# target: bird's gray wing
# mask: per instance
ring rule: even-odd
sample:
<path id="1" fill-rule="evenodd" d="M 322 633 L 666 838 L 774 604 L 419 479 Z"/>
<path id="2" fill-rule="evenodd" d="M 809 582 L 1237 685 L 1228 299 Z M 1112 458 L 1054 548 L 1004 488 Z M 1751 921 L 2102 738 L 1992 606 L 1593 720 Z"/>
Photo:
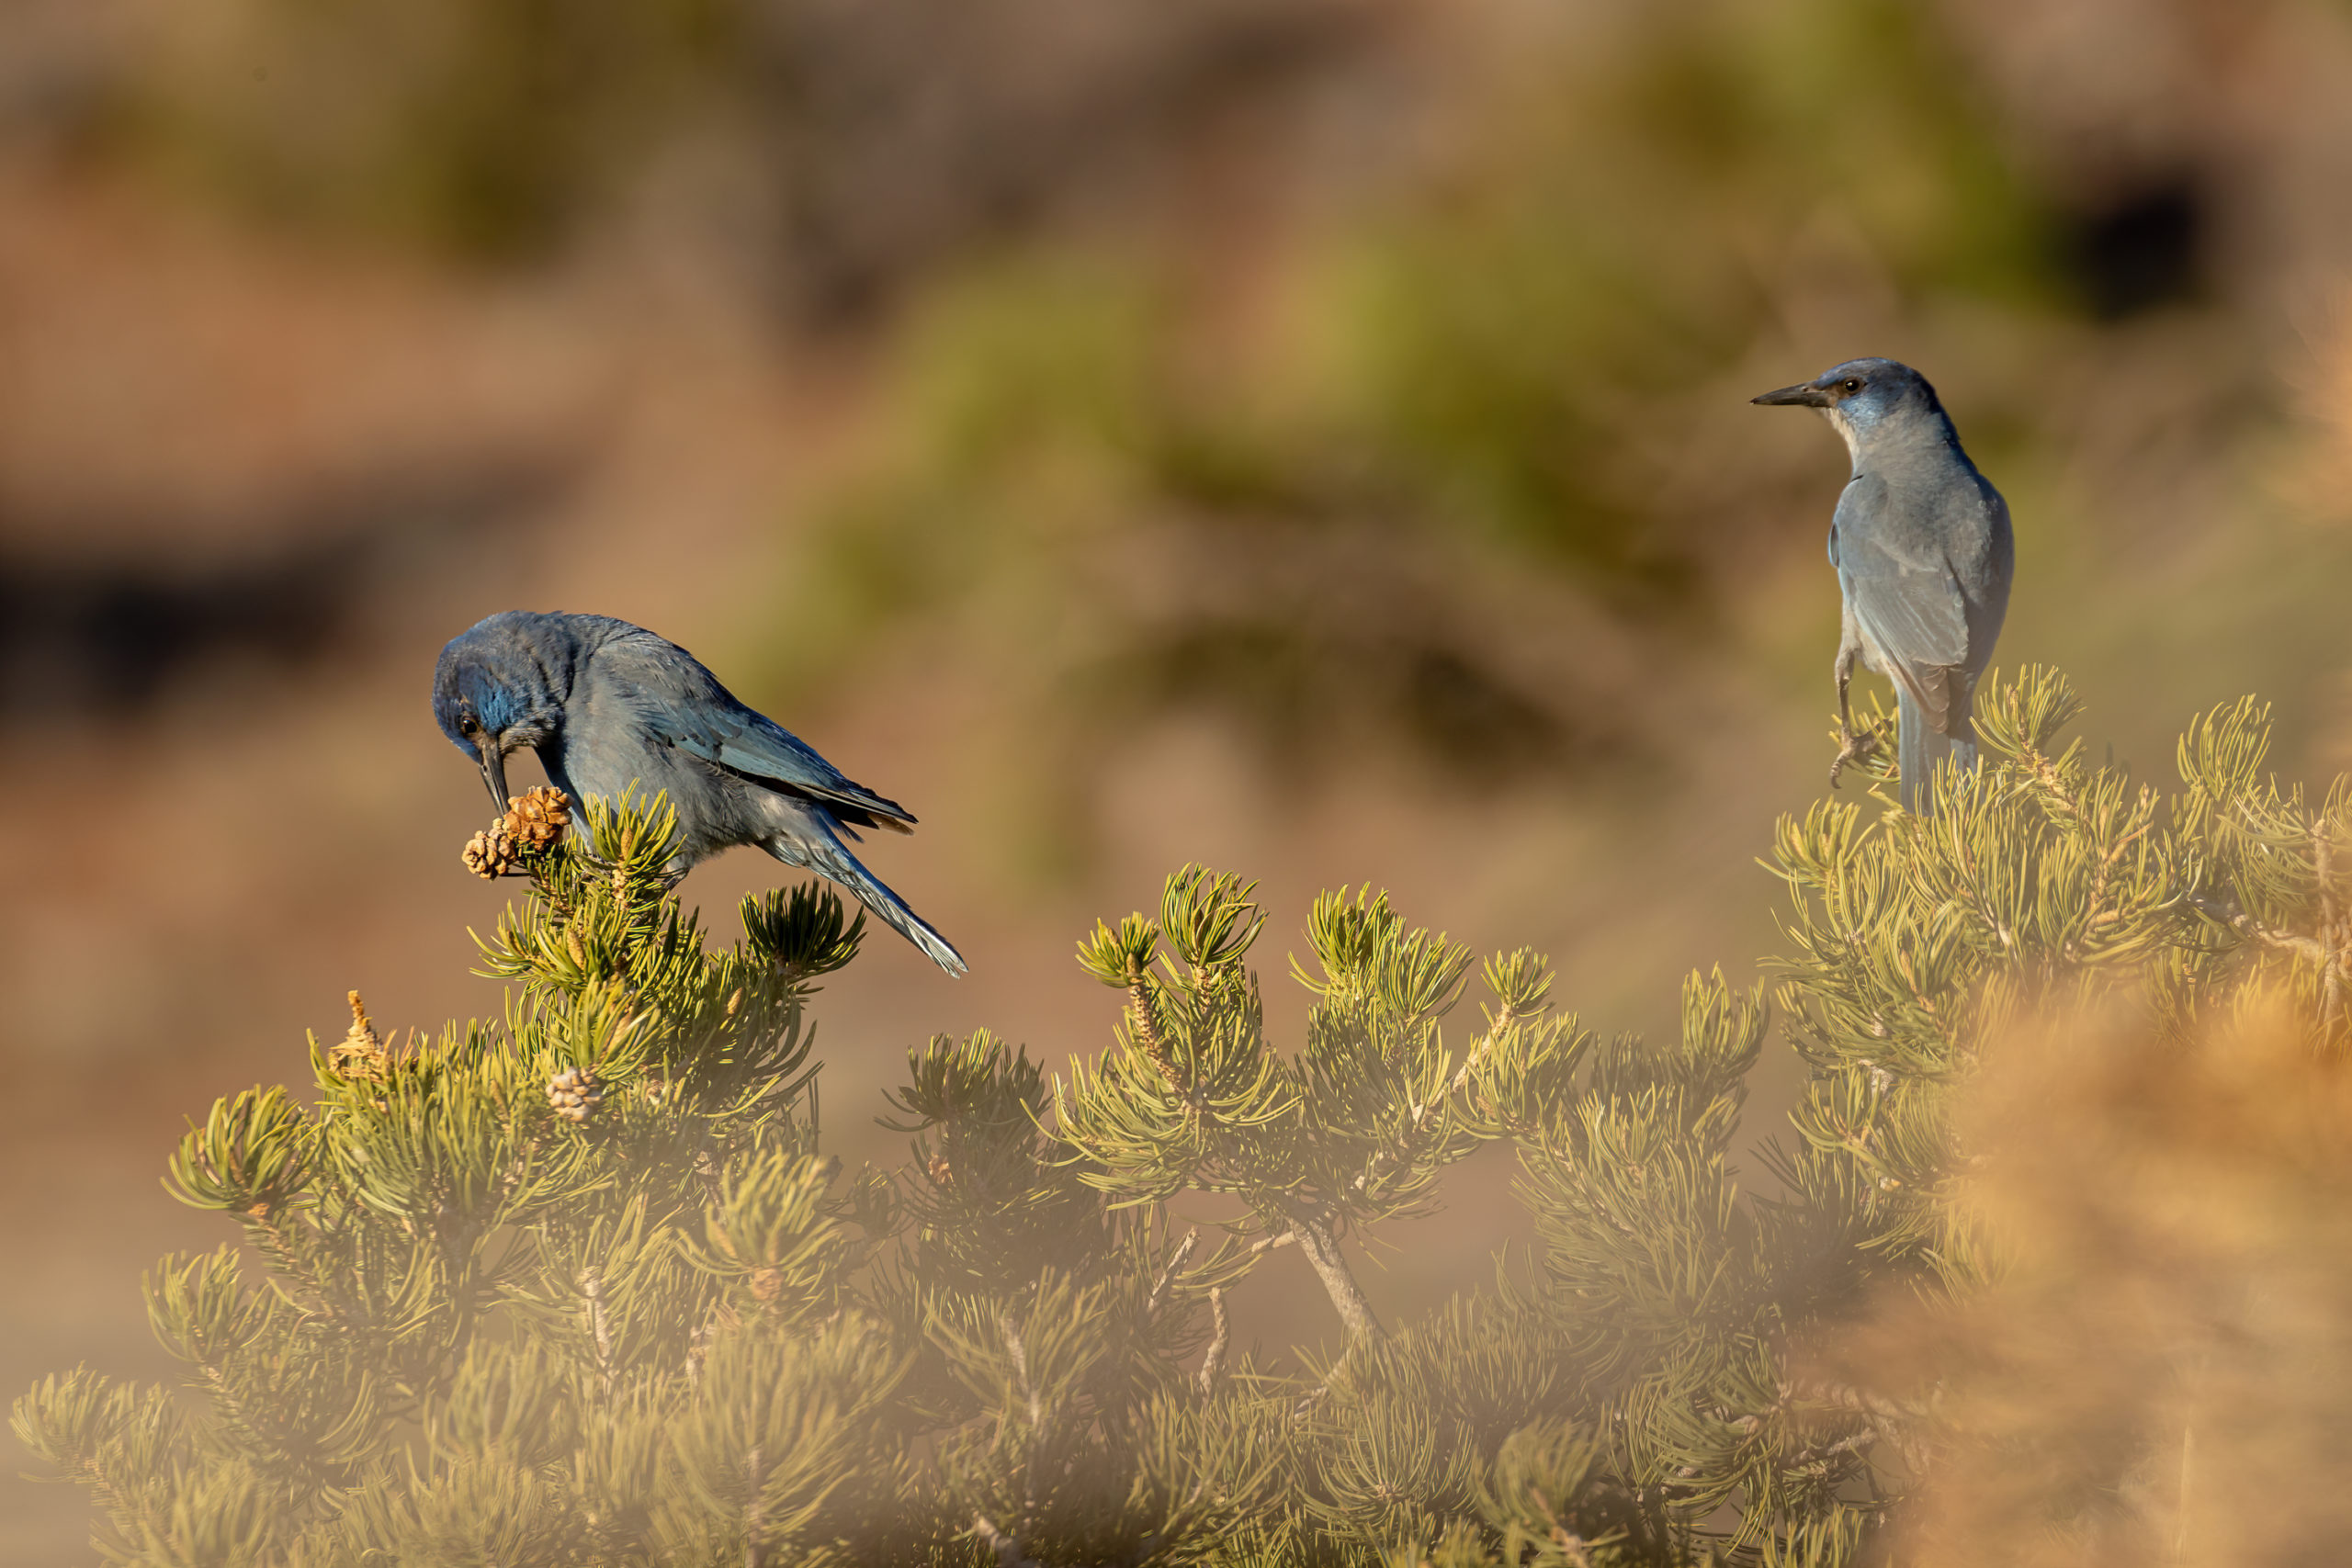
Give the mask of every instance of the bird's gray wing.
<path id="1" fill-rule="evenodd" d="M 910 832 L 916 819 L 900 806 L 850 780 L 798 738 L 740 701 L 686 651 L 649 633 L 639 632 L 605 646 L 597 654 L 598 673 L 625 684 L 629 701 L 653 737 L 694 756 L 770 788 L 822 803 L 843 823 Z"/>
<path id="2" fill-rule="evenodd" d="M 916 818 L 895 803 L 850 780 L 799 739 L 754 710 L 734 703 L 732 712 L 714 706 L 678 716 L 670 739 L 684 750 L 758 782 L 822 802 L 839 817 L 859 825 L 909 831 Z"/>
<path id="3" fill-rule="evenodd" d="M 1837 509 L 1831 549 L 1847 601 L 1863 632 L 1883 657 L 1886 674 L 1907 693 L 1935 731 L 1951 733 L 1953 703 L 1969 654 L 1970 631 L 1966 604 L 1951 561 L 1932 535 L 1892 515 L 1884 483 L 1866 474 L 1850 482 Z"/>

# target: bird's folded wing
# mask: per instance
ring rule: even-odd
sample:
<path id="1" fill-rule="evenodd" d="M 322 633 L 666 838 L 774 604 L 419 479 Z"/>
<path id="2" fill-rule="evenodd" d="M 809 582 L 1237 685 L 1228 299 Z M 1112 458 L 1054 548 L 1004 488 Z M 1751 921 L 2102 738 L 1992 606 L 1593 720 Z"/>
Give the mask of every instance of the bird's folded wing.
<path id="1" fill-rule="evenodd" d="M 759 784 L 824 804 L 842 823 L 910 831 L 915 819 L 899 805 L 848 779 L 803 741 L 737 699 L 692 654 L 641 628 L 629 627 L 597 649 L 591 678 L 606 683 L 614 699 L 626 704 L 653 739 Z"/>
<path id="2" fill-rule="evenodd" d="M 655 728 L 681 750 L 743 775 L 824 803 L 860 825 L 904 829 L 916 820 L 899 805 L 846 778 L 807 744 L 766 717 L 746 708 L 732 712 L 707 709 L 694 714 L 669 713 L 658 716 Z"/>
<path id="3" fill-rule="evenodd" d="M 1969 634 L 1965 603 L 1951 568 L 1940 560 L 1927 568 L 1910 567 L 1852 537 L 1850 530 L 1843 540 L 1839 570 L 1849 604 L 1860 628 L 1884 658 L 1887 674 L 1907 692 L 1935 730 L 1950 733 L 1951 673 L 1967 663 Z"/>

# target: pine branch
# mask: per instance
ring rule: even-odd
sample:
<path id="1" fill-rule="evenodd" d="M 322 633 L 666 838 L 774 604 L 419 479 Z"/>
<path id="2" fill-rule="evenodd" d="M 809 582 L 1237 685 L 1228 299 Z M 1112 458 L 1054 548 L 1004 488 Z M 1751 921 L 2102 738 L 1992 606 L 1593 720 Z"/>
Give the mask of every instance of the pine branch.
<path id="1" fill-rule="evenodd" d="M 616 1377 L 611 1341 L 603 1293 L 603 1281 L 599 1272 L 593 1264 L 580 1269 L 578 1280 L 583 1297 L 583 1308 L 591 1327 L 603 1393 L 609 1400 L 614 1391 Z"/>
<path id="2" fill-rule="evenodd" d="M 1046 1568 L 1043 1564 L 1026 1555 L 1018 1540 L 1000 1529 L 984 1514 L 975 1514 L 973 1532 L 994 1554 L 1000 1568 Z"/>
<path id="3" fill-rule="evenodd" d="M 1190 1230 L 1155 1279 L 1146 1302 L 1145 1315 L 1147 1321 L 1156 1318 L 1171 1280 L 1196 1248 L 1199 1237 L 1197 1227 Z"/>
<path id="4" fill-rule="evenodd" d="M 1351 1344 L 1378 1339 L 1383 1332 L 1369 1302 L 1361 1290 L 1345 1259 L 1328 1218 L 1316 1216 L 1295 1218 L 1290 1231 L 1324 1286 L 1341 1320 Z"/>
<path id="5" fill-rule="evenodd" d="M 2267 927 L 2243 909 L 2206 896 L 2191 894 L 2186 902 L 2209 919 L 2249 941 L 2301 958 L 2325 969 L 2334 966 L 2335 956 L 2325 945 L 2316 940 Z"/>
<path id="6" fill-rule="evenodd" d="M 1213 1335 L 1197 1374 L 1198 1388 L 1204 1398 L 1212 1394 L 1222 1373 L 1224 1359 L 1229 1345 L 1230 1326 L 1223 1286 L 1212 1286 L 1209 1292 L 1213 1322 Z"/>
<path id="7" fill-rule="evenodd" d="M 2322 1028 L 2331 1033 L 2343 1010 L 2343 958 L 2338 942 L 2339 928 L 2332 871 L 2333 831 L 2324 820 L 2312 826 L 2314 869 L 2321 904 L 2321 927 L 2328 957 L 2323 967 L 2323 990 Z"/>
<path id="8" fill-rule="evenodd" d="M 759 1538 L 764 1520 L 764 1477 L 763 1470 L 763 1454 L 762 1445 L 752 1444 L 746 1456 L 745 1466 L 749 1488 L 749 1499 L 745 1512 L 745 1538 L 743 1554 L 743 1568 L 762 1568 L 763 1555 Z"/>
<path id="9" fill-rule="evenodd" d="M 1351 1190 L 1361 1196 L 1374 1184 L 1412 1159 L 1428 1120 L 1438 1109 L 1450 1103 L 1464 1089 L 1472 1076 L 1510 1028 L 1522 1020 L 1507 1006 L 1499 1010 L 1487 1030 L 1476 1040 L 1440 1094 L 1426 1101 L 1416 1101 L 1410 1106 L 1407 1129 L 1395 1145 L 1375 1152 L 1351 1181 Z"/>
<path id="10" fill-rule="evenodd" d="M 1151 1000 L 1148 980 L 1140 976 L 1128 987 L 1127 1014 L 1135 1037 L 1171 1092 L 1179 1100 L 1190 1100 L 1193 1089 L 1174 1063 Z"/>
<path id="11" fill-rule="evenodd" d="M 1044 1410 L 1042 1397 L 1032 1382 L 1026 1349 L 1022 1337 L 1008 1317 L 1001 1322 L 1001 1330 L 1015 1372 L 1018 1390 L 1023 1400 L 1030 1426 L 1033 1430 L 1044 1427 Z"/>

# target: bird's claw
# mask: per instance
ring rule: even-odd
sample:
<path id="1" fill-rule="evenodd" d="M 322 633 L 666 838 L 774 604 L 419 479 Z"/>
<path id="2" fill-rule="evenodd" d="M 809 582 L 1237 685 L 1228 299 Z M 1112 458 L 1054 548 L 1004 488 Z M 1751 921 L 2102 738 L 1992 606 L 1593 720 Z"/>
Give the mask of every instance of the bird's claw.
<path id="1" fill-rule="evenodd" d="M 1841 772 L 1849 764 L 1861 765 L 1877 753 L 1879 739 L 1873 728 L 1867 728 L 1858 732 L 1841 721 L 1839 728 L 1840 748 L 1829 768 L 1829 785 L 1834 790 L 1838 789 Z"/>

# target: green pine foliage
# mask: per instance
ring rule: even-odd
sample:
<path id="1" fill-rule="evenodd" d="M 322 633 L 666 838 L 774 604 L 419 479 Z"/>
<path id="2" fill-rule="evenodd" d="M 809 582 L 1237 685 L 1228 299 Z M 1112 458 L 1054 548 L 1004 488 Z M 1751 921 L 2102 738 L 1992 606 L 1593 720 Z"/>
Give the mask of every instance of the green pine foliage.
<path id="1" fill-rule="evenodd" d="M 2315 1053 L 2343 1049 L 2348 784 L 2314 801 L 2267 775 L 2265 712 L 2244 701 L 2199 718 L 2180 742 L 2178 788 L 2159 792 L 2061 737 L 2080 705 L 2062 677 L 2031 670 L 1982 695 L 1983 769 L 1937 781 L 1934 816 L 1904 814 L 1884 786 L 1781 823 L 1770 863 L 1792 897 L 1768 993 L 1694 975 L 1673 1040 L 1599 1035 L 1555 1004 L 1549 964 L 1524 950 L 1480 959 L 1363 888 L 1318 898 L 1293 975 L 1316 998 L 1295 1050 L 1268 1041 L 1252 953 L 1268 917 L 1240 877 L 1191 867 L 1169 880 L 1158 914 L 1100 926 L 1079 945 L 1083 970 L 1123 995 L 1107 1048 L 1057 1076 L 987 1032 L 916 1046 L 887 1118 L 911 1140 L 904 1167 L 849 1174 L 821 1153 L 809 1010 L 819 981 L 854 958 L 864 930 L 830 893 L 802 888 L 747 899 L 741 943 L 715 950 L 663 880 L 673 823 L 661 804 L 589 805 L 582 835 L 525 856 L 530 891 L 483 947 L 511 991 L 504 1017 L 392 1049 L 356 1008 L 350 1039 L 312 1052 L 313 1098 L 258 1088 L 221 1100 L 171 1161 L 174 1190 L 238 1225 L 241 1244 L 164 1261 L 145 1282 L 155 1331 L 187 1368 L 180 1388 L 135 1388 L 85 1369 L 46 1380 L 17 1403 L 16 1431 L 53 1473 L 91 1491 L 100 1558 L 115 1564 L 1538 1564 L 1855 1563 L 1877 1550 L 1934 1465 L 1933 1389 L 1841 1382 L 1820 1369 L 1875 1292 L 1960 1299 L 2001 1275 L 2001 1238 L 1969 1201 L 1954 1102 L 1987 1045 L 2064 1004 L 2129 1008 L 2159 1041 L 2283 997 Z M 1360 1239 L 1431 1213 L 1448 1168 L 1488 1143 L 1511 1145 L 1539 1245 L 1423 1320 L 1384 1323 L 1356 1278 Z M 1261 1269 L 1296 1269 L 1329 1297 L 1336 1348 L 1268 1361 L 1238 1351 L 1228 1288 Z M 1743 1137 L 1746 1084 L 1777 1025 L 1811 1071 L 1788 1137 Z M 1186 1225 L 1201 1194 L 1231 1218 Z"/>

